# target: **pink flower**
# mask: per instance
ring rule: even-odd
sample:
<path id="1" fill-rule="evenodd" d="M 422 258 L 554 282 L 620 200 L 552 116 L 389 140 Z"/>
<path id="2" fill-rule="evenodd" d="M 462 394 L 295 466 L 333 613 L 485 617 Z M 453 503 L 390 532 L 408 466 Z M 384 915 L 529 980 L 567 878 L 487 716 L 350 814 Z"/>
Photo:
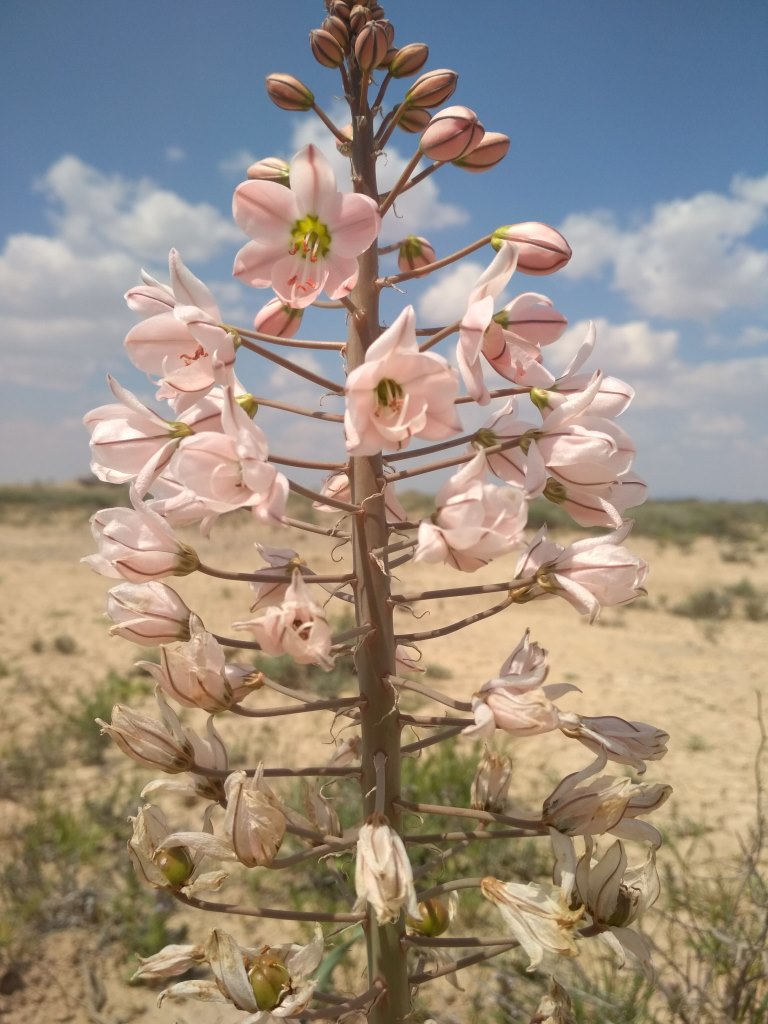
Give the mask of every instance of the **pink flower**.
<path id="1" fill-rule="evenodd" d="M 519 249 L 518 268 L 521 272 L 533 275 L 544 275 L 556 272 L 568 263 L 573 252 L 563 236 L 555 229 L 548 225 L 538 222 L 525 222 L 501 227 L 495 231 L 491 244 L 496 247 L 505 242 L 514 242 Z"/>
<path id="2" fill-rule="evenodd" d="M 380 219 L 376 202 L 363 194 L 342 194 L 337 189 L 335 176 L 328 160 L 311 144 L 295 155 L 290 165 L 290 189 L 272 181 L 248 180 L 237 187 L 233 202 L 234 218 L 243 231 L 254 239 L 243 247 L 236 256 L 234 274 L 253 287 L 272 287 L 283 302 L 299 309 L 310 305 L 324 288 L 332 299 L 348 295 L 356 283 L 358 271 L 356 258 L 372 244 L 378 234 Z"/>
<path id="3" fill-rule="evenodd" d="M 526 386 L 547 387 L 554 383 L 554 377 L 541 363 L 541 346 L 553 343 L 560 337 L 567 325 L 567 320 L 553 305 L 552 301 L 545 296 L 529 292 L 519 295 L 494 316 L 486 330 L 481 351 L 496 372 L 506 379 Z"/>
<path id="4" fill-rule="evenodd" d="M 186 268 L 176 250 L 171 250 L 169 260 L 171 287 L 164 286 L 145 276 L 145 287 L 129 291 L 125 298 L 132 308 L 149 315 L 146 319 L 131 330 L 124 341 L 129 358 L 139 369 L 161 379 L 162 384 L 157 397 L 171 399 L 178 411 L 184 409 L 208 392 L 216 381 L 215 364 L 232 367 L 235 358 L 234 339 L 220 324 L 221 313 L 209 289 Z"/>
<path id="5" fill-rule="evenodd" d="M 267 563 L 261 568 L 266 569 L 283 570 L 286 581 L 279 583 L 267 581 L 250 583 L 251 588 L 255 596 L 255 600 L 249 609 L 253 612 L 274 605 L 278 605 L 284 600 L 292 579 L 293 572 L 305 565 L 296 551 L 289 549 L 279 549 L 256 543 L 255 547 Z"/>
<path id="6" fill-rule="evenodd" d="M 136 493 L 132 492 L 133 508 L 115 508 L 103 510 L 95 514 L 90 521 L 93 536 L 99 547 L 99 553 L 81 559 L 96 572 L 112 578 L 120 578 L 139 583 L 174 575 L 183 576 L 196 571 L 200 562 L 195 550 L 176 539 L 171 528 L 161 516 L 139 502 Z"/>
<path id="7" fill-rule="evenodd" d="M 161 582 L 153 581 L 146 583 L 123 583 L 111 589 L 108 594 L 107 613 L 113 624 L 109 632 L 141 645 L 150 646 L 189 639 L 190 633 L 189 624 L 190 610 L 176 592 Z"/>
<path id="8" fill-rule="evenodd" d="M 448 481 L 439 491 L 436 500 L 437 512 L 432 521 L 424 520 L 419 524 L 418 540 L 414 561 L 431 562 L 444 562 L 462 571 L 471 572 L 520 545 L 527 518 L 527 506 L 521 489 L 485 484 L 486 459 L 482 451 Z"/>
<path id="9" fill-rule="evenodd" d="M 298 569 L 294 569 L 291 583 L 281 604 L 269 608 L 258 618 L 233 623 L 235 628 L 251 631 L 264 653 L 271 655 L 289 654 L 298 664 L 317 664 L 328 672 L 333 666 L 333 660 L 330 656 L 331 644 L 331 631 L 322 608 L 311 599 L 309 590 Z"/>
<path id="10" fill-rule="evenodd" d="M 596 619 L 603 605 L 616 605 L 626 603 L 646 592 L 643 587 L 647 574 L 647 565 L 619 544 L 629 533 L 633 525 L 632 521 L 628 521 L 619 529 L 601 536 L 585 538 L 564 547 L 546 538 L 546 528 L 540 530 L 517 565 L 516 578 L 535 576 L 535 583 L 523 588 L 520 599 L 525 600 L 558 594 L 563 597 L 581 613 L 588 615 L 591 623 Z"/>
<path id="11" fill-rule="evenodd" d="M 261 521 L 280 520 L 284 512 L 288 491 L 288 481 L 268 460 L 267 442 L 263 432 L 249 417 L 236 401 L 231 389 L 227 386 L 222 414 L 223 433 L 201 432 L 185 439 L 175 454 L 169 468 L 172 479 L 179 482 L 184 488 L 170 504 L 170 509 L 194 499 L 195 518 L 203 518 L 204 532 L 219 515 L 242 508 L 249 508 Z"/>
<path id="12" fill-rule="evenodd" d="M 364 363 L 350 372 L 347 379 L 345 424 L 348 452 L 353 455 L 373 455 L 384 449 L 400 449 L 406 447 L 412 437 L 440 440 L 460 431 L 461 427 L 454 404 L 458 388 L 457 375 L 443 358 L 430 352 L 420 353 L 415 332 L 415 314 L 412 306 L 407 306 L 393 323 L 367 350 Z"/>

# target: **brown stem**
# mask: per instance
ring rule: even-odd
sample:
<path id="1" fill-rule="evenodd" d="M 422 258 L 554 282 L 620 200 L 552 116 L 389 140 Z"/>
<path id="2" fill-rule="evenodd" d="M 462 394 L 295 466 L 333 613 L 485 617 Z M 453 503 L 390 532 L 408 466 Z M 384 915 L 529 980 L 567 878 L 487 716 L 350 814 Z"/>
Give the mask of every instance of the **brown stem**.
<path id="1" fill-rule="evenodd" d="M 471 702 L 465 701 L 460 701 L 452 698 L 417 681 L 395 676 L 389 676 L 388 680 L 390 684 L 399 688 L 408 690 L 419 693 L 447 706 L 462 711 L 471 711 L 472 707 Z"/>
<path id="2" fill-rule="evenodd" d="M 314 501 L 320 502 L 348 513 L 355 514 L 360 511 L 359 506 L 342 501 L 335 497 L 330 495 L 325 495 L 299 484 L 294 481 L 289 481 L 290 490 Z"/>
<path id="3" fill-rule="evenodd" d="M 350 535 L 339 532 L 336 527 L 328 528 L 318 526 L 315 524 L 296 519 L 292 517 L 283 516 L 281 520 L 283 524 L 303 531 L 346 541 L 350 539 Z"/>
<path id="4" fill-rule="evenodd" d="M 361 738 L 361 789 L 366 817 L 382 807 L 392 828 L 399 831 L 400 813 L 394 801 L 400 790 L 400 728 L 396 714 L 397 693 L 384 679 L 395 671 L 395 642 L 390 601 L 390 580 L 385 567 L 370 556 L 373 550 L 385 547 L 389 536 L 383 492 L 384 473 L 381 455 L 352 458 L 349 477 L 353 502 L 362 512 L 352 519 L 353 566 L 358 583 L 355 593 L 357 626 L 372 623 L 376 628 L 357 646 L 354 657 L 360 695 L 367 701 L 360 714 Z M 371 908 L 365 925 L 369 984 L 380 983 L 386 993 L 368 1013 L 369 1024 L 385 1024 L 408 1017 L 411 1008 L 406 966 L 400 944 L 403 933 L 402 914 L 399 922 L 380 925 Z M 348 321 L 347 365 L 350 372 L 362 364 L 367 350 L 380 334 L 378 262 L 375 243 L 358 258 L 359 278 L 351 296 L 352 307 Z M 362 98 L 352 106 L 353 139 L 351 149 L 354 188 L 377 201 L 376 150 L 373 134 L 373 118 L 367 104 L 365 77 L 353 63 L 350 67 L 351 96 Z M 384 770 L 379 772 L 378 787 L 375 754 L 384 754 Z M 383 216 L 397 194 L 397 186 L 380 209 Z"/>
<path id="5" fill-rule="evenodd" d="M 320 470 L 327 470 L 337 472 L 345 468 L 346 463 L 333 462 L 329 462 L 301 459 L 275 453 L 270 453 L 267 461 L 274 464 L 292 467 Z"/>
<path id="6" fill-rule="evenodd" d="M 443 716 L 423 716 L 400 713 L 399 718 L 401 724 L 423 727 L 437 727 L 445 725 L 455 725 L 463 727 L 476 724 L 474 718 L 461 719 L 447 715 Z"/>
<path id="7" fill-rule="evenodd" d="M 235 333 L 241 338 L 246 337 L 276 345 L 287 347 L 324 350 L 343 351 L 346 343 L 341 342 L 306 340 L 300 340 L 287 338 L 253 330 L 246 330 L 235 326 L 221 324 L 224 329 Z"/>
<path id="8" fill-rule="evenodd" d="M 405 186 L 411 174 L 422 158 L 422 153 L 418 149 L 408 162 L 394 186 L 386 194 L 381 200 L 379 208 L 380 215 L 383 217 L 392 205 Z"/>
<path id="9" fill-rule="evenodd" d="M 302 407 L 262 397 L 254 396 L 258 405 L 279 410 L 306 417 L 322 420 L 327 422 L 340 423 L 344 422 L 344 415 L 329 413 L 317 410 L 312 410 Z"/>
<path id="10" fill-rule="evenodd" d="M 498 813 L 467 808 L 454 807 L 449 805 L 438 805 L 397 800 L 401 808 L 424 814 L 430 814 L 448 817 L 464 817 L 486 822 L 494 822 L 526 830 L 529 833 L 548 834 L 548 830 L 539 819 L 533 819 L 517 818 Z"/>
<path id="11" fill-rule="evenodd" d="M 267 918 L 280 920 L 341 923 L 348 922 L 359 922 L 365 919 L 365 915 L 352 913 L 333 913 L 317 911 L 306 912 L 281 910 L 276 908 L 256 907 L 245 907 L 240 904 L 233 904 L 205 901 L 195 897 L 184 895 L 180 890 L 171 890 L 173 896 L 180 902 L 192 907 L 213 912 L 251 917 Z"/>
<path id="12" fill-rule="evenodd" d="M 414 176 L 402 189 L 401 194 L 411 189 L 424 180 L 449 161 L 436 161 Z"/>
<path id="13" fill-rule="evenodd" d="M 327 710 L 337 710 L 344 709 L 358 705 L 360 700 L 357 696 L 347 698 L 339 698 L 317 701 L 301 705 L 291 705 L 261 709 L 253 709 L 245 708 L 239 705 L 235 705 L 230 708 L 231 712 L 242 717 L 255 718 L 264 718 L 275 717 Z"/>
<path id="14" fill-rule="evenodd" d="M 407 459 L 421 457 L 438 453 L 461 445 L 470 444 L 476 435 L 473 433 L 432 445 L 397 453 L 387 454 L 386 459 L 388 464 Z"/>
<path id="15" fill-rule="evenodd" d="M 241 342 L 241 346 L 251 351 L 309 381 L 318 385 L 330 392 L 339 395 L 343 394 L 344 390 L 342 386 L 296 364 L 287 360 L 247 339 L 243 338 Z"/>
<path id="16" fill-rule="evenodd" d="M 433 639 L 453 633 L 470 625 L 499 613 L 511 605 L 516 598 L 511 593 L 505 600 L 485 610 L 456 621 L 446 626 L 427 631 L 408 634 L 399 634 L 396 639 L 400 643 L 410 643 Z"/>
<path id="17" fill-rule="evenodd" d="M 470 831 L 449 831 L 438 833 L 421 833 L 410 835 L 405 835 L 403 839 L 406 845 L 435 844 L 446 842 L 459 842 L 459 848 L 463 848 L 468 841 L 498 839 L 521 838 L 531 838 L 531 830 L 509 829 L 490 831 L 478 829 Z M 447 856 L 456 851 L 443 851 L 440 858 L 441 862 Z M 419 871 L 414 871 L 414 877 L 418 877 Z M 433 865 L 429 865 L 429 869 L 432 869 Z"/>
<path id="18" fill-rule="evenodd" d="M 198 571 L 210 576 L 222 579 L 246 582 L 257 582 L 290 583 L 290 577 L 285 573 L 269 570 L 262 572 L 257 571 L 252 573 L 233 572 L 217 569 L 202 563 L 198 567 Z M 354 582 L 355 577 L 352 573 L 340 574 L 315 574 L 311 572 L 303 571 L 302 575 L 305 582 L 319 584 L 344 583 Z"/>
<path id="19" fill-rule="evenodd" d="M 430 972 L 421 972 L 409 977 L 410 984 L 417 985 L 453 973 L 475 964 L 492 958 L 518 946 L 517 941 L 508 941 L 501 945 L 492 947 L 484 952 L 473 954 L 458 960 L 453 963 L 439 967 Z"/>
<path id="20" fill-rule="evenodd" d="M 340 142 L 345 145 L 348 144 L 348 139 L 330 119 L 328 115 L 313 101 L 311 108 L 316 115 L 336 138 Z"/>
<path id="21" fill-rule="evenodd" d="M 402 746 L 401 751 L 402 755 L 407 755 L 419 752 L 424 749 L 454 737 L 461 732 L 462 727 L 453 727 L 442 732 L 431 736 Z"/>
<path id="22" fill-rule="evenodd" d="M 378 282 L 380 287 L 390 287 L 408 280 L 425 276 L 437 270 L 454 263 L 491 242 L 492 235 L 489 234 L 443 258 L 425 266 L 383 278 Z"/>

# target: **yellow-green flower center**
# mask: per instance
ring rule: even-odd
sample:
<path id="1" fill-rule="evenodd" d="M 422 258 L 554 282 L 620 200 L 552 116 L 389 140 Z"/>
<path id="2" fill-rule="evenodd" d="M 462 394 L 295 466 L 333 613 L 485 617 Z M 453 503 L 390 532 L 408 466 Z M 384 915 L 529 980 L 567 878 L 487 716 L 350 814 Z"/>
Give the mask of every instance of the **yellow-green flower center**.
<path id="1" fill-rule="evenodd" d="M 385 378 L 380 380 L 375 389 L 376 396 L 379 407 L 383 409 L 385 408 L 393 412 L 397 412 L 401 408 L 404 395 L 403 387 L 396 381 L 390 378 Z"/>
<path id="2" fill-rule="evenodd" d="M 318 258 L 323 258 L 328 254 L 331 244 L 331 235 L 327 225 L 321 221 L 316 215 L 308 214 L 302 218 L 296 220 L 291 230 L 291 242 L 289 250 L 291 255 L 298 255 L 305 259 L 309 258 L 311 262 L 316 262 Z"/>

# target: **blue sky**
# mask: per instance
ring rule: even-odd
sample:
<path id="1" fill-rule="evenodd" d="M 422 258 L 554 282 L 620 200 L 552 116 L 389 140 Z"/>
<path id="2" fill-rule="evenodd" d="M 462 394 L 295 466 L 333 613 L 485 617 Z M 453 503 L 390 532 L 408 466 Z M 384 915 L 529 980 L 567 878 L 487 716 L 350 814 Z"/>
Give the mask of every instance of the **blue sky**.
<path id="1" fill-rule="evenodd" d="M 768 8 L 762 0 L 553 0 L 537 3 L 484 0 L 480 4 L 395 0 L 385 5 L 400 45 L 417 40 L 430 44 L 430 67 L 453 67 L 461 76 L 452 101 L 474 108 L 487 128 L 511 135 L 510 156 L 489 175 L 470 175 L 449 167 L 433 177 L 418 202 L 403 206 L 399 228 L 428 236 L 441 256 L 504 222 L 538 219 L 560 226 L 575 251 L 570 268 L 554 277 L 513 279 L 510 295 L 527 289 L 547 293 L 572 323 L 554 358 L 563 366 L 590 318 L 598 322 L 598 348 L 592 364 L 632 382 L 638 397 L 620 422 L 638 445 L 637 467 L 656 496 L 768 498 L 768 70 Z M 297 0 L 291 5 L 239 0 L 192 6 L 179 0 L 124 4 L 5 0 L 0 15 L 6 47 L 0 73 L 5 158 L 0 169 L 0 480 L 65 479 L 87 472 L 87 437 L 80 423 L 84 411 L 110 400 L 103 380 L 108 371 L 150 401 L 153 387 L 122 356 L 122 337 L 134 321 L 121 300 L 143 266 L 162 277 L 169 247 L 177 245 L 188 264 L 213 288 L 227 316 L 246 325 L 268 296 L 231 282 L 231 257 L 244 240 L 229 218 L 231 193 L 251 159 L 273 154 L 289 157 L 301 144 L 324 137 L 314 116 L 282 113 L 267 100 L 262 77 L 273 70 L 299 74 L 329 110 L 340 92 L 336 75 L 312 62 L 306 40 L 323 15 L 320 0 Z M 451 315 L 485 262 L 477 253 L 469 263 L 405 294 L 425 320 Z M 309 439 L 299 426 L 268 418 L 264 424 L 282 452 Z M 412 151 L 413 137 L 397 133 L 389 159 L 391 173 Z M 326 320 L 309 323 L 314 335 L 331 337 L 344 326 Z M 292 389 L 280 374 L 270 376 L 271 389 Z"/>

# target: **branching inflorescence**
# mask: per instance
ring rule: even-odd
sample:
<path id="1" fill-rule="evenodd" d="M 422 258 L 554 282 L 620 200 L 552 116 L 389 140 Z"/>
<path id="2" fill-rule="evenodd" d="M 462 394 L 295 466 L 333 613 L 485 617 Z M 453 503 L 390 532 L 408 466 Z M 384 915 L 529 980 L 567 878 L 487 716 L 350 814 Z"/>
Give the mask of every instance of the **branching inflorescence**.
<path id="1" fill-rule="evenodd" d="M 501 296 L 514 274 L 550 275 L 569 262 L 571 248 L 554 228 L 534 221 L 500 226 L 442 259 L 422 236 L 379 245 L 382 219 L 402 195 L 445 165 L 480 173 L 500 163 L 510 146 L 506 135 L 487 131 L 466 106 L 446 106 L 459 77 L 448 69 L 423 72 L 429 49 L 422 43 L 394 47 L 394 27 L 374 1 L 326 0 L 326 18 L 309 37 L 315 60 L 339 73 L 351 124 L 336 126 L 301 81 L 284 73 L 267 77 L 268 96 L 282 109 L 315 113 L 350 164 L 352 192 L 339 191 L 329 160 L 311 144 L 287 163 L 271 156 L 252 165 L 234 197 L 234 218 L 249 239 L 235 256 L 234 274 L 245 285 L 274 292 L 248 328 L 226 322 L 211 292 L 171 250 L 168 285 L 146 275 L 125 297 L 142 319 L 125 338 L 128 355 L 154 382 L 171 412 L 162 416 L 110 378 L 115 403 L 88 413 L 93 471 L 101 480 L 131 484 L 131 508 L 104 509 L 91 520 L 99 552 L 85 560 L 99 573 L 122 581 L 108 595 L 112 633 L 160 650 L 160 663 L 143 663 L 156 683 L 157 717 L 117 705 L 103 729 L 132 760 L 165 774 L 145 787 L 128 848 L 140 880 L 189 906 L 247 918 L 315 922 L 310 943 L 245 946 L 219 927 L 200 945 L 170 946 L 142 962 L 138 978 L 171 978 L 207 966 L 212 979 L 175 982 L 160 997 L 217 999 L 241 1010 L 243 1024 L 276 1018 L 402 1020 L 411 1013 L 417 987 L 520 947 L 533 970 L 599 936 L 622 958 L 628 950 L 650 975 L 649 945 L 631 925 L 659 893 L 654 857 L 661 836 L 642 818 L 668 798 L 669 787 L 603 771 L 609 761 L 638 772 L 665 753 L 667 734 L 647 724 L 564 712 L 556 702 L 574 686 L 548 683 L 546 653 L 526 633 L 494 676 L 457 697 L 418 681 L 420 645 L 533 600 L 561 597 L 592 621 L 603 606 L 622 604 L 641 594 L 647 567 L 622 544 L 632 527 L 623 512 L 644 500 L 644 484 L 632 473 L 633 443 L 614 421 L 633 398 L 627 383 L 583 368 L 595 345 L 594 330 L 560 377 L 545 368 L 544 353 L 562 336 L 567 320 L 544 295 L 526 291 L 505 304 Z M 405 800 L 400 790 L 402 758 L 468 737 L 530 737 L 558 730 L 590 751 L 591 764 L 563 779 L 538 809 L 506 813 L 511 761 L 487 747 L 462 807 Z M 227 714 L 244 720 L 296 715 L 344 723 L 328 763 L 234 765 L 214 722 Z M 222 515 L 247 510 L 255 535 L 263 523 L 327 537 L 328 564 L 308 566 L 299 551 L 258 545 L 264 568 L 235 572 L 208 565 L 174 531 L 196 523 L 207 536 Z M 411 304 L 382 327 L 380 293 L 485 249 L 490 257 L 458 322 L 421 328 Z M 274 892 L 270 872 L 305 868 L 320 862 L 340 881 L 338 909 L 306 911 L 234 900 L 209 899 L 245 871 L 263 873 L 265 892 Z M 522 836 L 550 844 L 555 864 L 551 886 L 489 877 L 450 879 L 451 855 L 473 843 L 509 843 Z M 252 588 L 250 615 L 232 624 L 239 637 L 219 637 L 163 580 L 195 572 Z M 322 461 L 277 455 L 257 421 L 260 404 L 285 416 L 316 418 L 318 433 L 344 430 L 346 459 Z M 325 955 L 323 924 L 363 929 L 368 979 L 352 994 L 316 990 L 315 974 Z M 227 649 L 281 656 L 328 672 L 345 659 L 354 663 L 345 692 L 322 696 L 284 684 L 256 665 L 228 660 Z M 526 538 L 528 503 L 539 495 L 564 508 L 578 525 L 609 529 L 563 547 L 543 531 Z M 426 601 L 486 595 L 488 607 L 436 628 L 405 631 L 398 611 Z M 426 591 L 408 586 L 408 563 L 444 563 L 450 573 L 472 573 L 503 555 L 496 581 Z M 397 482 L 444 470 L 432 515 L 412 523 L 396 494 Z M 318 390 L 314 407 L 281 402 L 258 389 L 271 362 Z M 396 129 L 418 137 L 415 151 L 392 188 L 381 192 L 376 167 Z M 459 892 L 474 888 L 498 910 L 498 933 L 465 934 Z M 297 338 L 308 306 L 346 320 L 347 339 L 331 343 Z M 344 828 L 321 781 L 345 778 L 360 783 L 359 821 Z M 184 828 L 172 827 L 156 800 L 170 790 L 203 807 Z M 331 379 L 291 357 L 295 351 L 334 351 L 343 358 L 344 379 Z M 286 515 L 290 492 L 310 498 L 325 527 Z M 303 777 L 305 806 L 300 813 L 272 784 Z M 486 424 L 468 432 L 460 415 L 468 403 L 490 406 Z M 428 845 L 440 854 L 413 871 L 408 851 Z M 355 622 L 335 632 L 329 606 L 354 611 Z M 295 468 L 331 474 L 313 487 L 290 477 Z M 204 729 L 192 728 L 175 708 L 208 712 Z M 406 690 L 430 705 L 406 714 L 399 701 Z M 564 1016 L 568 996 L 555 985 L 547 1004 Z M 387 108 L 388 93 L 416 75 L 402 97 Z M 447 820 L 445 831 L 431 832 L 420 816 Z M 338 545 L 351 548 L 351 565 L 337 565 Z M 438 350 L 454 338 L 455 364 Z"/>

